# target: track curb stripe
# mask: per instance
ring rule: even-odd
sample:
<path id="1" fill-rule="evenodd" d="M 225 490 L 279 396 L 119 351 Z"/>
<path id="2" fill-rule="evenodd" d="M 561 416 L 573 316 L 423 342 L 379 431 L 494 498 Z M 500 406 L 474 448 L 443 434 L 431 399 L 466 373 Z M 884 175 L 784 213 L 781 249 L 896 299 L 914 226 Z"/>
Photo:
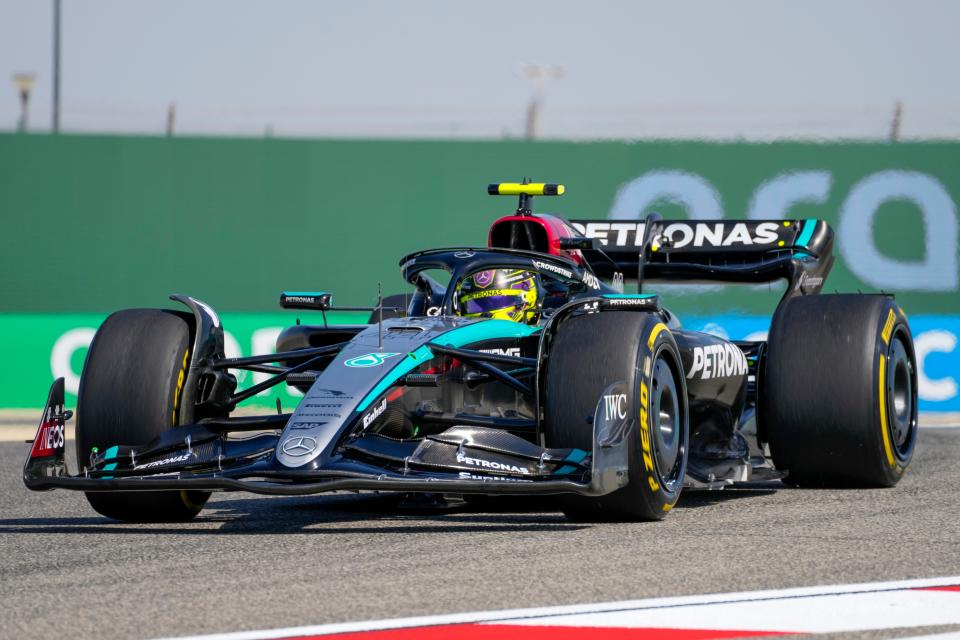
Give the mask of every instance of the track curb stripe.
<path id="1" fill-rule="evenodd" d="M 581 632 L 578 638 L 589 639 L 582 630 L 600 626 L 603 632 L 593 637 L 633 639 L 631 636 L 615 636 L 619 631 L 655 628 L 660 632 L 669 629 L 678 633 L 712 631 L 743 633 L 737 638 L 757 633 L 740 629 L 744 619 L 740 616 L 737 628 L 726 628 L 714 614 L 726 606 L 735 613 L 743 607 L 771 605 L 803 608 L 808 629 L 771 629 L 761 633 L 817 633 L 809 628 L 817 622 L 817 615 L 807 615 L 806 610 L 827 601 L 846 610 L 853 604 L 874 608 L 870 599 L 903 601 L 912 597 L 915 601 L 929 603 L 929 609 L 960 624 L 960 576 L 887 582 L 853 584 L 659 598 L 593 604 L 465 613 L 295 627 L 280 629 L 179 637 L 178 640 L 272 640 L 329 636 L 352 633 L 355 640 L 371 640 L 379 637 L 368 632 L 410 630 L 412 635 L 379 635 L 380 640 L 399 640 L 407 638 L 430 638 L 415 634 L 428 628 L 446 627 L 446 638 L 459 638 L 450 634 L 451 626 L 490 627 L 483 635 L 461 636 L 459 640 L 498 637 L 494 632 L 499 627 L 523 626 L 523 638 L 533 639 L 538 628 L 558 626 Z M 644 625 L 643 616 L 662 615 L 672 615 L 673 624 Z M 692 613 L 709 616 L 710 625 L 699 628 L 692 621 Z M 906 609 L 922 616 L 921 608 L 909 603 Z M 637 620 L 637 624 L 625 625 L 619 622 L 630 618 Z M 893 628 L 873 622 L 869 629 Z M 578 624 L 578 618 L 602 623 Z M 682 640 L 688 636 L 672 635 L 672 639 Z M 850 596 L 854 598 L 833 598 L 833 596 Z M 612 614 L 605 617 L 591 614 Z"/>

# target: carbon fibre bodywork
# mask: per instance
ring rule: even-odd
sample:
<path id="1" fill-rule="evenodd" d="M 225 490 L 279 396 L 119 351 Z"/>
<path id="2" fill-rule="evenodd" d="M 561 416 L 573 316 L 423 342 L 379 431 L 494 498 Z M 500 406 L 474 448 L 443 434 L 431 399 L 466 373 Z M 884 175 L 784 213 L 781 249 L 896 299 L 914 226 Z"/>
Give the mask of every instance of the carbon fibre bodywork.
<path id="1" fill-rule="evenodd" d="M 690 411 L 688 484 L 714 487 L 749 479 L 757 473 L 777 477 L 763 455 L 762 427 L 755 422 L 764 343 L 734 343 L 708 334 L 685 331 L 655 295 L 623 293 L 623 274 L 613 269 L 611 285 L 600 280 L 591 252 L 603 251 L 564 222 L 516 215 L 498 222 L 491 231 L 491 248 L 460 247 L 417 252 L 400 260 L 401 273 L 414 288 L 403 316 L 361 326 L 295 325 L 280 335 L 277 354 L 229 359 L 223 353 L 223 329 L 212 307 L 190 297 L 174 296 L 193 312 L 193 343 L 181 400 L 194 408 L 195 423 L 171 428 L 145 446 L 116 446 L 93 452 L 77 474 L 68 473 L 61 441 L 48 434 L 61 433 L 68 416 L 63 407 L 63 381 L 55 381 L 33 449 L 24 467 L 24 481 L 30 489 L 69 488 L 88 492 L 186 489 L 241 490 L 267 494 L 304 494 L 347 489 L 413 491 L 442 493 L 606 495 L 628 484 L 626 436 L 632 419 L 610 411 L 609 389 L 598 395 L 593 415 L 581 417 L 593 434 L 591 449 L 548 449 L 543 446 L 543 374 L 549 366 L 550 339 L 571 316 L 600 313 L 648 313 L 672 333 L 679 349 Z M 647 266 L 651 273 L 685 280 L 685 274 L 756 281 L 788 277 L 787 295 L 814 294 L 829 268 L 830 231 L 815 220 L 801 247 L 793 234 L 787 247 L 775 233 L 767 253 L 754 246 L 711 254 L 678 252 L 676 261 L 653 259 Z M 456 316 L 453 292 L 459 280 L 482 269 L 519 268 L 536 273 L 543 290 L 540 321 L 532 325 L 493 319 L 470 320 Z M 272 385 L 285 382 L 306 392 L 293 414 L 229 417 L 237 403 Z M 237 393 L 231 370 L 239 367 L 276 374 L 270 380 Z M 287 296 L 311 305 L 329 305 L 329 294 Z M 450 277 L 446 287 L 428 273 L 440 269 Z M 607 261 L 617 269 L 628 264 L 623 254 Z M 811 273 L 820 279 L 809 291 L 802 286 Z M 543 247 L 530 225 L 545 231 Z M 660 257 L 669 253 L 669 241 L 662 239 Z M 237 438 L 243 432 L 258 432 L 254 437 Z M 597 336 L 596 340 L 617 340 L 618 336 Z M 501 224 L 523 225 L 520 231 Z"/>

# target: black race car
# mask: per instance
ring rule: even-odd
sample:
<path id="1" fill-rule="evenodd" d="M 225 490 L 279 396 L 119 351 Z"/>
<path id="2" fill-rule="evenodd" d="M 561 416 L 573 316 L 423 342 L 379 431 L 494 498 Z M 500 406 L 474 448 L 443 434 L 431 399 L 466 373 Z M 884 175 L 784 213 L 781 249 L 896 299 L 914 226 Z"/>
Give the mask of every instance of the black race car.
<path id="1" fill-rule="evenodd" d="M 324 324 L 291 326 L 279 336 L 275 355 L 226 358 L 221 320 L 210 306 L 190 297 L 172 296 L 190 312 L 155 309 L 120 310 L 104 320 L 88 352 L 79 390 L 76 438 L 79 473 L 69 474 L 64 457 L 64 380 L 55 382 L 23 473 L 31 490 L 62 488 L 84 491 L 96 512 L 125 521 L 172 521 L 192 519 L 215 489 L 295 496 L 348 489 L 448 494 L 554 494 L 571 519 L 660 519 L 675 505 L 684 487 L 715 488 L 758 479 L 778 479 L 801 486 L 893 486 L 911 460 L 917 436 L 917 371 L 910 329 L 902 311 L 888 295 L 818 295 L 832 262 L 833 232 L 820 220 L 718 221 L 567 221 L 530 211 L 532 195 L 560 195 L 562 184 L 495 184 L 489 193 L 520 196 L 519 209 L 492 224 L 487 247 L 434 249 L 405 256 L 399 266 L 413 293 L 378 301 L 368 325 L 326 324 L 326 314 L 338 311 L 327 292 L 285 292 L 280 306 L 321 312 Z M 788 283 L 765 342 L 735 342 L 684 329 L 656 295 L 641 291 L 651 281 L 765 282 L 782 279 Z M 236 405 L 277 383 L 295 386 L 305 394 L 293 413 L 232 416 Z M 522 284 L 523 314 L 506 317 L 481 305 Z M 268 380 L 239 392 L 231 369 L 273 373 Z"/>

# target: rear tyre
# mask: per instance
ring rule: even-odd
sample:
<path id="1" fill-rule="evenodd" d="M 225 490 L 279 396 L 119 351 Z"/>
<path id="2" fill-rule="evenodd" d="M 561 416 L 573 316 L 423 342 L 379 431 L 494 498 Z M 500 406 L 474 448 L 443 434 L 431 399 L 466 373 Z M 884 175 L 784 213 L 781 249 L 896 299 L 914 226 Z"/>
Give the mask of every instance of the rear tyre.
<path id="1" fill-rule="evenodd" d="M 628 443 L 629 457 L 629 484 L 613 493 L 601 497 L 563 496 L 560 505 L 567 517 L 577 521 L 631 521 L 660 520 L 675 505 L 681 492 L 688 456 L 688 414 L 686 390 L 678 348 L 670 331 L 658 317 L 646 313 L 611 311 L 571 317 L 560 326 L 549 348 L 544 391 L 544 434 L 547 447 L 592 450 L 592 418 L 601 395 L 609 385 L 622 380 L 629 391 L 626 405 L 633 419 Z"/>
<path id="2" fill-rule="evenodd" d="M 818 295 L 790 299 L 777 310 L 771 326 L 764 375 L 763 420 L 775 467 L 788 472 L 786 483 L 800 486 L 894 486 L 912 459 L 917 436 L 917 370 L 912 337 L 904 314 L 890 297 L 878 295 Z"/>
<path id="3" fill-rule="evenodd" d="M 137 446 L 146 444 L 159 434 L 179 424 L 193 422 L 192 408 L 180 405 L 189 360 L 191 316 L 173 311 L 150 309 L 133 309 L 116 312 L 108 317 L 97 332 L 88 352 L 80 381 L 77 410 L 77 455 L 80 468 L 89 465 L 90 451 L 95 447 L 101 452 L 115 445 Z M 189 520 L 199 513 L 210 494 L 202 491 L 145 492 L 87 492 L 87 499 L 97 512 L 109 518 L 130 522 L 172 522 Z"/>

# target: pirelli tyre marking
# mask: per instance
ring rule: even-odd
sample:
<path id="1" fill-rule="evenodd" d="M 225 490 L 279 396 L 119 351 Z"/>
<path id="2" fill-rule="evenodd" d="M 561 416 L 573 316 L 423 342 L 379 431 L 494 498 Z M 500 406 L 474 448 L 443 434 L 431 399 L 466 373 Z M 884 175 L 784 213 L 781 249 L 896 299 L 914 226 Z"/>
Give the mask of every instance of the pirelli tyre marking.
<path id="1" fill-rule="evenodd" d="M 649 414 L 649 392 L 645 379 L 640 384 L 640 419 L 641 427 L 640 431 L 642 454 L 644 467 L 648 474 L 647 480 L 652 491 L 657 492 L 661 488 L 656 479 L 657 474 L 653 461 L 650 432 L 653 427 Z"/>
<path id="2" fill-rule="evenodd" d="M 885 460 L 893 473 L 899 475 L 906 469 L 900 462 L 902 442 L 899 433 L 896 442 L 893 437 L 894 425 L 899 430 L 911 428 L 909 424 L 904 425 L 903 418 L 909 423 L 911 408 L 904 409 L 905 416 L 898 415 L 898 384 L 903 383 L 895 378 L 899 367 L 905 366 L 902 361 L 903 357 L 903 348 L 901 340 L 893 338 L 898 315 L 903 316 L 903 311 L 896 307 L 888 310 L 880 334 L 882 344 L 878 358 L 878 393 L 879 419 Z M 899 400 L 901 404 L 907 400 Z"/>
<path id="3" fill-rule="evenodd" d="M 655 342 L 660 332 L 668 328 L 664 323 L 659 323 L 654 326 L 651 332 L 647 343 L 648 349 L 652 350 Z"/>
<path id="4" fill-rule="evenodd" d="M 171 415 L 171 424 L 175 426 L 177 422 L 178 409 L 185 381 L 189 357 L 189 348 L 187 348 L 184 353 L 180 367 L 174 392 L 173 403 L 173 407 Z"/>
<path id="5" fill-rule="evenodd" d="M 885 374 L 887 366 L 885 355 L 880 354 L 879 359 L 879 397 L 880 423 L 882 434 L 882 438 L 885 454 L 889 465 L 893 470 L 897 467 L 891 444 L 889 428 L 886 410 L 887 409 L 885 391 L 886 383 Z"/>
<path id="6" fill-rule="evenodd" d="M 881 334 L 881 337 L 885 345 L 889 345 L 889 343 L 896 320 L 896 315 L 893 309 L 890 309 Z"/>

